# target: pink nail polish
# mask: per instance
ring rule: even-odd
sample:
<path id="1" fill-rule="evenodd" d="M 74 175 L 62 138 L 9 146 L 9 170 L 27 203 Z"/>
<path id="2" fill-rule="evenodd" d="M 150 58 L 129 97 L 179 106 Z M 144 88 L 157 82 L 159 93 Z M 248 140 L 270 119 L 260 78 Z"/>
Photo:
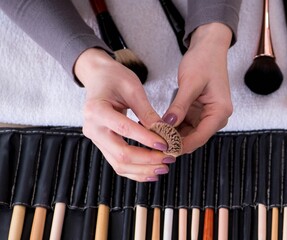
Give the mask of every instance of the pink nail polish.
<path id="1" fill-rule="evenodd" d="M 177 160 L 175 158 L 171 157 L 167 157 L 163 159 L 162 162 L 163 163 L 167 164 L 172 163 L 173 163 Z"/>
<path id="2" fill-rule="evenodd" d="M 153 145 L 155 149 L 159 150 L 160 151 L 166 151 L 167 149 L 167 145 L 162 143 L 157 143 L 159 142 L 155 143 L 153 144 L 155 145 Z"/>
<path id="3" fill-rule="evenodd" d="M 155 171 L 155 174 L 159 175 L 166 174 L 168 173 L 168 169 L 166 168 L 157 168 L 159 169 L 155 169 L 154 173 Z"/>
<path id="4" fill-rule="evenodd" d="M 147 177 L 146 180 L 150 182 L 153 182 L 158 181 L 158 177 L 156 176 L 154 177 Z"/>
<path id="5" fill-rule="evenodd" d="M 177 120 L 177 116 L 175 114 L 171 113 L 170 113 L 166 115 L 163 119 L 164 122 L 170 124 L 170 125 L 174 125 L 175 124 Z"/>

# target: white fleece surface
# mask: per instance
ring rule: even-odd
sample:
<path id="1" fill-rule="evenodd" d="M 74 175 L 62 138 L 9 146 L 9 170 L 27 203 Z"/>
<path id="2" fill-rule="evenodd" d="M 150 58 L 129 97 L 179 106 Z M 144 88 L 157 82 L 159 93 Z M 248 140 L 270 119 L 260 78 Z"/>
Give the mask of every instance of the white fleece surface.
<path id="1" fill-rule="evenodd" d="M 86 91 L 74 84 L 59 64 L 25 34 L 0 11 L 0 122 L 32 125 L 81 126 L 83 122 L 82 110 Z M 253 93 L 245 86 L 243 81 L 244 75 L 251 63 L 256 52 L 261 26 L 262 0 L 243 0 L 241 8 L 238 36 L 238 42 L 229 50 L 229 63 L 228 67 L 234 110 L 228 124 L 222 131 L 253 130 L 287 128 L 287 27 L 284 16 L 283 1 L 279 0 L 270 1 L 270 7 L 271 25 L 273 44 L 277 62 L 283 73 L 285 78 L 279 90 L 269 96 L 260 96 Z M 150 0 L 141 1 L 127 0 L 107 0 L 108 7 L 129 48 L 135 52 L 147 66 L 149 70 L 148 80 L 145 87 L 148 96 L 156 111 L 161 115 L 165 112 L 170 102 L 173 90 L 177 87 L 177 69 L 181 56 L 173 33 L 158 1 Z M 98 33 L 97 23 L 87 0 L 73 0 L 80 13 L 88 24 Z M 180 11 L 185 15 L 185 0 L 174 0 Z M 136 120 L 135 116 L 129 111 L 129 116 Z"/>

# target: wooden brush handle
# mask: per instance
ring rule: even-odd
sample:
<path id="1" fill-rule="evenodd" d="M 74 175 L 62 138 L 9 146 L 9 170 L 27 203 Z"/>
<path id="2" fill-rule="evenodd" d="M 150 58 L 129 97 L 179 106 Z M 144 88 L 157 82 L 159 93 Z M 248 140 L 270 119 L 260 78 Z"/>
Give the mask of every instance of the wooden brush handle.
<path id="1" fill-rule="evenodd" d="M 21 239 L 22 233 L 23 228 L 24 224 L 26 209 L 26 207 L 21 205 L 15 205 L 13 208 L 12 218 L 11 221 L 10 225 L 9 232 L 8 240 Z"/>
<path id="2" fill-rule="evenodd" d="M 35 240 L 42 239 L 43 237 L 45 225 L 46 217 L 47 213 L 47 209 L 43 207 L 36 207 L 33 220 L 32 228 L 30 236 L 30 240 Z"/>
<path id="3" fill-rule="evenodd" d="M 214 239 L 213 238 L 213 230 L 214 214 L 214 209 L 210 208 L 207 208 L 205 209 L 204 224 L 203 239 L 206 240 Z"/>
<path id="4" fill-rule="evenodd" d="M 152 240 L 160 240 L 160 213 L 161 209 L 159 208 L 154 208 L 153 217 L 152 234 Z"/>
<path id="5" fill-rule="evenodd" d="M 101 13 L 103 12 L 107 12 L 108 10 L 106 4 L 104 0 L 90 0 L 90 3 L 96 15 Z"/>
<path id="6" fill-rule="evenodd" d="M 269 11 L 269 0 L 264 0 L 263 16 L 261 33 L 260 38 L 258 49 L 256 57 L 261 56 L 267 56 L 274 57 L 274 55 L 271 38 L 270 24 Z"/>
<path id="7" fill-rule="evenodd" d="M 109 214 L 110 208 L 107 206 L 103 204 L 100 204 L 98 210 L 97 220 L 95 236 L 95 240 L 107 240 L 108 238 L 108 232 L 109 218 Z"/>

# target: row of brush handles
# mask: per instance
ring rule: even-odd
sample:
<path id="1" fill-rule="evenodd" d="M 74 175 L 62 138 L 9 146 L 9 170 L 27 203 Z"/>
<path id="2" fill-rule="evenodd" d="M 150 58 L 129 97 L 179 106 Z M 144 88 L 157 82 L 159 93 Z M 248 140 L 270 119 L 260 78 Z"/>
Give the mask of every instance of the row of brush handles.
<path id="1" fill-rule="evenodd" d="M 267 95 L 272 93 L 279 89 L 283 80 L 283 75 L 275 60 L 271 37 L 269 19 L 269 0 L 263 0 L 264 5 L 262 20 L 262 28 L 257 53 L 253 60 L 253 62 L 245 74 L 244 81 L 247 87 L 254 93 L 262 95 Z M 106 5 L 105 0 L 90 0 L 91 5 L 98 21 L 100 33 L 103 40 L 115 54 L 115 59 L 133 71 L 139 78 L 143 85 L 148 77 L 148 70 L 146 66 L 127 46 L 121 34 L 111 16 Z M 184 19 L 174 4 L 171 0 L 159 0 L 170 25 L 176 37 L 180 52 L 184 54 L 187 50 L 183 43 L 183 39 L 185 32 L 185 23 Z M 283 0 L 285 11 L 287 8 L 287 2 Z"/>

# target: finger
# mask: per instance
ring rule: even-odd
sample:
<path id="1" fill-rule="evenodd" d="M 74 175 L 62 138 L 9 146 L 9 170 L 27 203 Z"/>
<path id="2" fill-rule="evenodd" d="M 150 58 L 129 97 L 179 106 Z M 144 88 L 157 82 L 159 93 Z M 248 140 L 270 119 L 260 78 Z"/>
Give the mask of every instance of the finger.
<path id="1" fill-rule="evenodd" d="M 104 151 L 110 152 L 115 159 L 121 164 L 125 164 L 125 163 L 129 164 L 140 165 L 162 165 L 167 163 L 171 163 L 175 162 L 175 158 L 167 155 L 160 151 L 149 149 L 145 147 L 130 145 L 120 136 L 111 132 L 109 132 L 101 137 L 101 143 L 99 144 Z M 103 143 L 108 142 L 113 143 L 108 146 Z"/>
<path id="2" fill-rule="evenodd" d="M 129 104 L 130 107 L 132 111 L 133 111 L 140 121 L 142 125 L 149 129 L 153 123 L 163 120 L 161 118 L 153 108 L 150 103 L 144 91 L 136 91 L 136 88 L 135 91 L 130 91 L 128 95 L 127 93 L 125 97 L 130 99 Z"/>
<path id="3" fill-rule="evenodd" d="M 126 174 L 122 176 L 133 180 L 139 182 L 155 182 L 159 180 L 159 176 L 158 175 L 146 177 L 144 176 L 135 175 L 131 174 Z"/>
<path id="4" fill-rule="evenodd" d="M 93 131 L 92 123 L 97 123 L 98 126 L 104 126 L 114 132 L 126 138 L 132 139 L 143 144 L 143 145 L 162 151 L 166 151 L 167 147 L 167 143 L 161 137 L 154 133 L 150 131 L 141 125 L 130 119 L 121 113 L 114 110 L 112 105 L 109 103 L 104 101 L 90 107 L 93 109 L 86 110 L 92 112 L 87 115 L 89 119 L 86 119 L 87 125 L 89 125 L 89 131 Z M 87 132 L 90 138 L 98 138 L 98 136 L 92 136 Z"/>
<path id="5" fill-rule="evenodd" d="M 199 85 L 200 86 L 192 86 L 192 88 L 189 86 L 185 86 L 184 82 L 178 89 L 174 99 L 170 106 L 166 112 L 163 117 L 163 120 L 167 123 L 172 125 L 177 126 L 183 121 L 188 111 L 191 104 L 199 97 L 203 90 L 203 87 Z"/>
<path id="6" fill-rule="evenodd" d="M 118 139 L 118 136 L 114 135 L 115 136 L 108 136 L 107 139 L 116 143 L 108 148 L 102 145 L 99 147 L 102 152 L 115 171 L 118 175 L 128 177 L 138 181 L 149 181 L 153 179 L 156 180 L 158 175 L 165 174 L 168 172 L 168 167 L 166 164 L 162 164 L 163 157 L 165 157 L 161 153 L 143 148 L 129 145 L 123 140 Z M 119 148 L 122 151 L 117 152 Z"/>
<path id="7" fill-rule="evenodd" d="M 215 116 L 209 116 L 205 118 L 202 119 L 196 128 L 194 128 L 190 134 L 183 138 L 183 153 L 190 153 L 202 146 L 219 130 L 224 127 L 227 123 L 227 118 L 222 118 L 217 115 Z"/>

